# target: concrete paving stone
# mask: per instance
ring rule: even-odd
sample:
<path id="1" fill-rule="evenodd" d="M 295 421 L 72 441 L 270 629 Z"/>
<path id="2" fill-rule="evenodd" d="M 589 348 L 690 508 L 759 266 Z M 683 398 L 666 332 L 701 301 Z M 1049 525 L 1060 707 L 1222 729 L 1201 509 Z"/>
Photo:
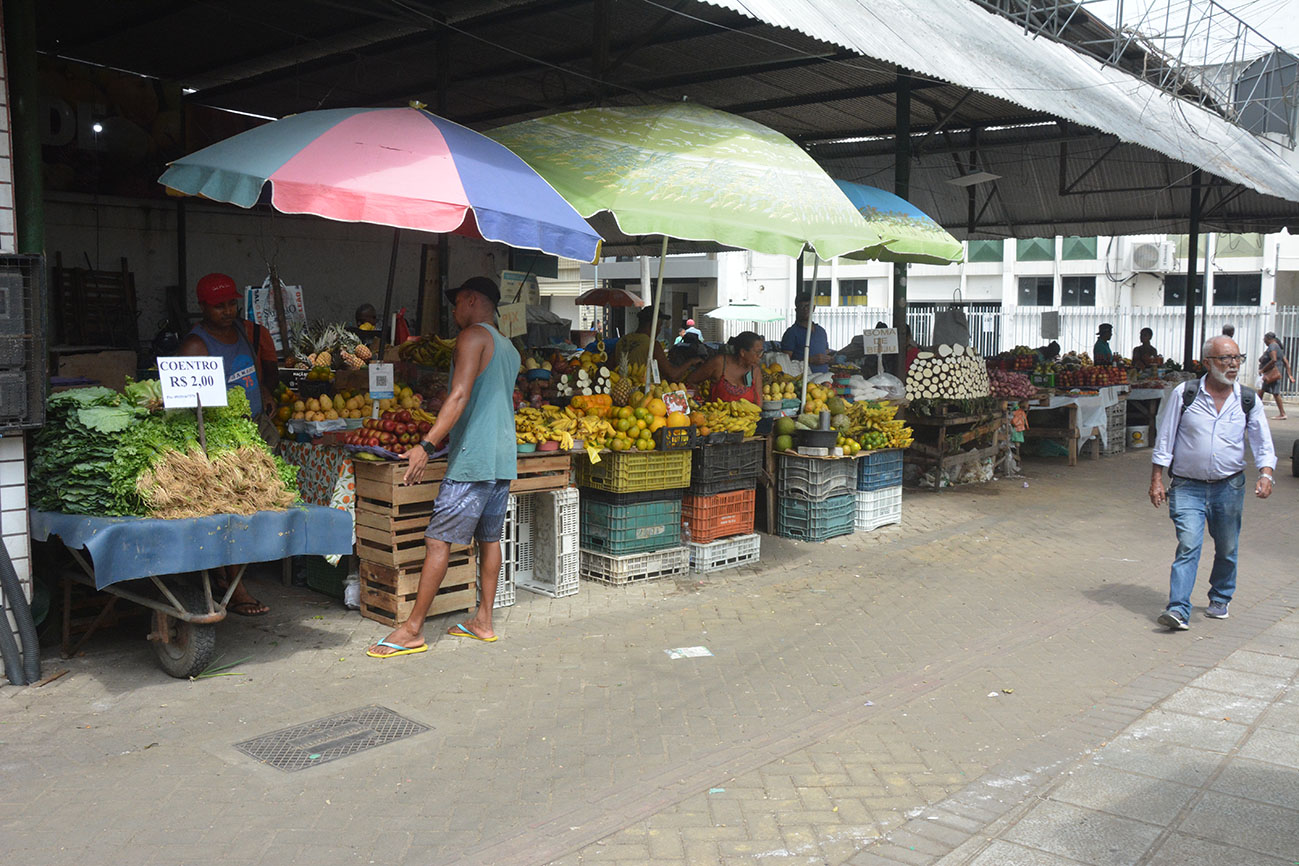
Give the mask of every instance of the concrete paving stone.
<path id="1" fill-rule="evenodd" d="M 1093 761 L 1099 765 L 1153 777 L 1185 785 L 1201 786 L 1217 768 L 1222 759 L 1222 754 L 1156 741 L 1120 736 L 1093 755 Z"/>
<path id="2" fill-rule="evenodd" d="M 1218 843 L 1292 860 L 1299 849 L 1299 811 L 1283 808 L 1208 790 L 1182 821 L 1179 829 L 1182 833 L 1212 840 Z M 1278 771 L 1289 776 L 1293 771 L 1286 769 Z"/>
<path id="3" fill-rule="evenodd" d="M 1215 669 L 1204 674 L 1194 680 L 1191 684 L 1200 688 L 1269 700 L 1275 699 L 1284 688 L 1284 683 L 1271 676 L 1224 669 Z"/>
<path id="4" fill-rule="evenodd" d="M 1221 662 L 1221 667 L 1278 678 L 1288 679 L 1299 673 L 1299 659 L 1295 659 L 1244 649 L 1234 652 Z"/>
<path id="5" fill-rule="evenodd" d="M 1262 714 L 1258 721 L 1259 727 L 1283 731 L 1291 733 L 1299 733 L 1299 702 L 1291 703 L 1280 701 L 1273 705 Z"/>
<path id="6" fill-rule="evenodd" d="M 1269 705 L 1267 700 L 1234 695 L 1189 686 L 1180 690 L 1161 704 L 1162 709 L 1171 712 L 1189 714 L 1218 719 L 1227 719 L 1244 724 L 1252 724 Z"/>
<path id="7" fill-rule="evenodd" d="M 935 856 L 940 856 L 949 852 L 954 846 L 924 834 L 913 832 L 906 828 L 891 831 L 888 835 L 888 841 L 892 844 Z"/>
<path id="8" fill-rule="evenodd" d="M 1084 764 L 1071 772 L 1059 786 L 1052 789 L 1048 795 L 1051 800 L 1156 824 L 1165 824 L 1174 819 L 1196 793 L 1196 788 L 1093 764 Z"/>
<path id="9" fill-rule="evenodd" d="M 1044 851 L 1000 840 L 991 842 L 974 860 L 964 861 L 962 866 L 1077 866 L 1078 861 L 1061 857 Z"/>
<path id="10" fill-rule="evenodd" d="M 928 866 L 934 859 L 933 855 L 922 851 L 918 851 L 908 846 L 894 844 L 886 839 L 880 843 L 873 849 L 873 853 L 893 863 L 907 864 L 907 866 Z"/>
<path id="11" fill-rule="evenodd" d="M 1209 840 L 1182 835 L 1174 835 L 1160 844 L 1146 866 L 1293 866 L 1294 857 L 1280 859 L 1235 847 L 1225 846 Z"/>
<path id="12" fill-rule="evenodd" d="M 1046 801 L 1035 805 L 1004 834 L 1004 839 L 1096 866 L 1130 866 L 1137 863 L 1162 832 L 1159 827 L 1061 803 Z"/>
<path id="13" fill-rule="evenodd" d="M 1123 734 L 1123 738 L 1148 739 L 1222 752 L 1229 751 L 1240 742 L 1247 730 L 1247 726 L 1217 718 L 1208 718 L 1155 709 L 1129 727 Z"/>
<path id="14" fill-rule="evenodd" d="M 1260 801 L 1287 808 L 1295 808 L 1299 800 L 1293 773 L 1278 767 L 1275 763 L 1255 761 L 1244 758 L 1235 758 L 1228 763 L 1210 785 L 1212 789 L 1237 796 Z"/>
<path id="15" fill-rule="evenodd" d="M 1273 763 L 1283 767 L 1287 767 L 1299 770 L 1299 733 L 1260 727 L 1252 732 L 1239 751 L 1240 756 Z"/>

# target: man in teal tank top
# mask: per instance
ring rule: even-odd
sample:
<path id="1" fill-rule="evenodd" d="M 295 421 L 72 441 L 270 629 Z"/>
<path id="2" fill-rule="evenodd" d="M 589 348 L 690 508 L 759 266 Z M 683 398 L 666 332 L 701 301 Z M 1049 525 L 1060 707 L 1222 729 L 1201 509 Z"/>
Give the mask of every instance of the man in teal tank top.
<path id="1" fill-rule="evenodd" d="M 449 436 L 448 467 L 434 506 L 434 513 L 425 534 L 426 550 L 416 599 L 410 618 L 366 652 L 377 659 L 426 651 L 423 624 L 430 606 L 446 574 L 451 544 L 465 545 L 478 540 L 481 599 L 474 617 L 449 629 L 450 635 L 491 642 L 497 639 L 492 627 L 492 614 L 502 559 L 500 539 L 508 503 L 510 481 L 517 477 L 517 455 L 512 394 L 521 358 L 513 346 L 493 325 L 500 294 L 496 284 L 486 277 L 475 277 L 448 293 L 454 319 L 460 330 L 453 355 L 449 393 L 433 428 L 422 438 L 421 447 L 406 454 L 409 465 L 403 479 L 407 484 L 420 482 L 434 444 Z"/>

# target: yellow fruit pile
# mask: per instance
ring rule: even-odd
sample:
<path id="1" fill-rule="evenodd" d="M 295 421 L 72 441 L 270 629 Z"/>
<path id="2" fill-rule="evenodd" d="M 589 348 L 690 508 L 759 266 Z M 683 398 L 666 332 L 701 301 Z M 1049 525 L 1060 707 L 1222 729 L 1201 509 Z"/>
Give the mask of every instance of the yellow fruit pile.
<path id="1" fill-rule="evenodd" d="M 279 396 L 280 405 L 277 411 L 277 421 L 283 422 L 291 419 L 313 421 L 368 418 L 372 416 L 374 402 L 367 392 L 340 391 L 332 396 L 326 395 L 303 399 L 291 390 L 282 389 Z M 394 389 L 394 397 L 377 400 L 381 412 L 396 409 L 416 410 L 421 404 L 423 396 L 415 394 L 409 386 L 399 385 Z"/>
<path id="2" fill-rule="evenodd" d="M 845 435 L 851 437 L 863 447 L 870 450 L 885 448 L 906 448 L 913 442 L 913 430 L 907 426 L 903 420 L 894 418 L 898 408 L 895 404 L 864 401 L 851 404 L 848 408 L 849 426 Z"/>
<path id="3" fill-rule="evenodd" d="M 741 432 L 748 436 L 754 435 L 761 412 L 761 408 L 746 400 L 742 399 L 737 401 L 719 401 L 701 404 L 692 417 L 700 435 L 706 435 L 713 432 Z"/>
<path id="4" fill-rule="evenodd" d="M 448 340 L 435 335 L 429 335 L 414 341 L 410 341 L 400 344 L 398 348 L 399 359 L 420 365 L 444 369 L 449 367 L 456 341 L 452 339 Z"/>
<path id="5" fill-rule="evenodd" d="M 763 396 L 765 400 L 777 401 L 785 399 L 798 399 L 798 388 L 792 378 L 784 382 L 770 381 L 772 382 L 764 382 L 763 389 Z"/>
<path id="6" fill-rule="evenodd" d="M 802 412 L 807 413 L 816 413 L 828 408 L 827 401 L 836 396 L 832 388 L 827 385 L 820 385 L 810 382 L 807 387 L 807 395 Z"/>

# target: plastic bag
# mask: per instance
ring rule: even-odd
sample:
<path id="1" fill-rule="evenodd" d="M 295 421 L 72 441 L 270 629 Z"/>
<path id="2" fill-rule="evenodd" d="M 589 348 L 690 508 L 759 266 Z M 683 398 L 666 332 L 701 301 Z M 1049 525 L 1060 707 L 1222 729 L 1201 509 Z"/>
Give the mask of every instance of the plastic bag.
<path id="1" fill-rule="evenodd" d="M 953 305 L 944 310 L 940 310 L 935 313 L 933 329 L 933 342 L 934 346 L 943 345 L 955 345 L 968 346 L 970 339 L 968 318 L 963 308 L 959 306 L 960 300 L 960 293 L 959 289 L 953 294 L 954 300 Z"/>
<path id="2" fill-rule="evenodd" d="M 866 381 L 866 385 L 885 392 L 889 400 L 900 400 L 905 399 L 906 391 L 904 384 L 896 377 L 887 373 L 881 373 Z"/>

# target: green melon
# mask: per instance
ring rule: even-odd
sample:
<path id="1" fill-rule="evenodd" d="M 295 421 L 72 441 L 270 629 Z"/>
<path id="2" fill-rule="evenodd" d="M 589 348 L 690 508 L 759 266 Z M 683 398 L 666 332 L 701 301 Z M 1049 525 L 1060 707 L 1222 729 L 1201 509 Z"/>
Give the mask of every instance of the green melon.
<path id="1" fill-rule="evenodd" d="M 773 426 L 774 433 L 778 436 L 792 436 L 796 426 L 794 419 L 790 417 L 781 417 L 776 420 Z"/>
<path id="2" fill-rule="evenodd" d="M 777 451 L 793 451 L 793 440 L 791 435 L 786 434 L 776 436 L 773 448 Z"/>

